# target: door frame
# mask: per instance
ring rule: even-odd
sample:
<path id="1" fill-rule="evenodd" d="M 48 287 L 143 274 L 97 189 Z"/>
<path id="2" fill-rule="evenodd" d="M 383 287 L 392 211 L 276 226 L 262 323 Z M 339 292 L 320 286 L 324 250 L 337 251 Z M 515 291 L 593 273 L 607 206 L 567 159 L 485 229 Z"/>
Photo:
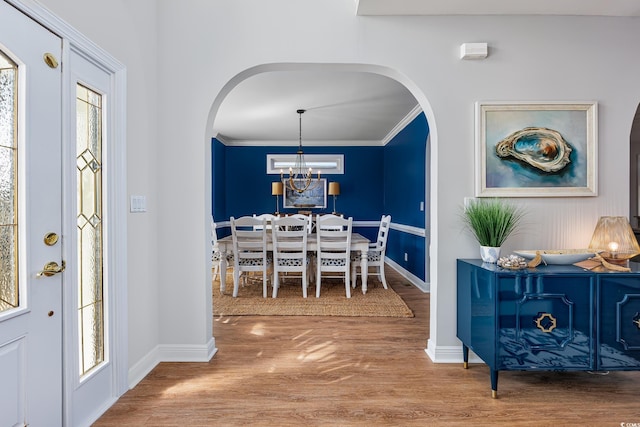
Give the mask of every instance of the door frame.
<path id="1" fill-rule="evenodd" d="M 62 52 L 62 63 L 68 65 L 71 51 L 81 55 L 111 75 L 111 85 L 109 97 L 108 114 L 111 120 L 106 123 L 106 133 L 109 137 L 105 146 L 104 155 L 110 165 L 110 169 L 117 172 L 111 174 L 103 194 L 108 202 L 104 207 L 109 210 L 105 214 L 110 220 L 105 229 L 105 246 L 104 257 L 108 260 L 104 273 L 105 281 L 111 289 L 109 304 L 113 307 L 108 319 L 112 333 L 111 344 L 115 375 L 113 387 L 114 393 L 109 402 L 105 402 L 93 415 L 94 419 L 85 420 L 90 424 L 98 419 L 129 388 L 128 373 L 127 260 L 126 128 L 126 70 L 125 66 L 64 21 L 33 0 L 4 0 L 63 39 Z M 71 305 L 77 300 L 63 294 L 63 364 L 61 368 L 65 384 L 73 384 L 71 371 L 73 358 L 68 356 L 76 350 L 75 343 L 69 341 L 72 331 L 69 322 L 73 321 L 76 308 Z M 70 112 L 75 111 L 75 97 L 70 97 L 72 83 L 70 67 L 62 67 L 62 136 L 63 144 L 68 145 L 70 136 L 75 125 L 75 116 L 71 116 Z M 71 390 L 60 390 L 63 394 L 63 412 L 64 424 L 70 426 L 72 421 L 67 415 L 72 413 Z M 72 255 L 63 250 L 63 259 L 68 259 Z M 62 174 L 72 174 L 75 178 L 75 168 Z"/>

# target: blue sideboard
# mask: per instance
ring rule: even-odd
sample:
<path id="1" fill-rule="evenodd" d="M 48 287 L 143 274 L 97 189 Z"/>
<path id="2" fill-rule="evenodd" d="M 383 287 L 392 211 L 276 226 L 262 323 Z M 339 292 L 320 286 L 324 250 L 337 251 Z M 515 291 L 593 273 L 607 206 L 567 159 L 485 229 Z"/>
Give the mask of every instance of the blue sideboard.
<path id="1" fill-rule="evenodd" d="M 497 397 L 498 371 L 503 370 L 598 371 L 640 370 L 640 264 L 630 263 L 632 272 L 590 271 L 571 265 L 551 265 L 515 271 L 472 259 L 458 259 L 457 264 L 457 335 L 463 344 L 464 366 L 468 367 L 469 348 L 490 367 L 492 396 Z"/>

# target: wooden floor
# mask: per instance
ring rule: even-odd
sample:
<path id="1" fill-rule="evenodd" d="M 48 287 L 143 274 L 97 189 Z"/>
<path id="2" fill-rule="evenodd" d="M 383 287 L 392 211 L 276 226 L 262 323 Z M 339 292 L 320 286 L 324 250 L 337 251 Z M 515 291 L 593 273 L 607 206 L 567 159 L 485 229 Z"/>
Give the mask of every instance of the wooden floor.
<path id="1" fill-rule="evenodd" d="M 410 285 L 391 270 L 394 288 L 415 312 L 415 318 L 359 318 L 241 316 L 214 318 L 214 334 L 219 351 L 209 363 L 161 363 L 133 389 L 128 392 L 93 425 L 98 426 L 422 426 L 445 425 L 483 426 L 487 425 L 534 426 L 619 426 L 623 423 L 640 423 L 640 372 L 612 372 L 607 375 L 596 375 L 583 372 L 566 373 L 544 372 L 500 372 L 498 399 L 491 399 L 488 368 L 484 365 L 475 364 L 465 371 L 460 364 L 433 364 L 424 352 L 429 332 L 429 297 Z"/>

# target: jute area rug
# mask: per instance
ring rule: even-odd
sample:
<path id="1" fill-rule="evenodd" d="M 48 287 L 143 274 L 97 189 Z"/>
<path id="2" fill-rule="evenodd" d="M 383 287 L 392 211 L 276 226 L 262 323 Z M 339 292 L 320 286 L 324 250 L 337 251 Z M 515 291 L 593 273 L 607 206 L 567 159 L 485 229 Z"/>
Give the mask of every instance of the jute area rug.
<path id="1" fill-rule="evenodd" d="M 215 316 L 261 315 L 288 316 L 335 316 L 358 317 L 414 317 L 413 313 L 398 294 L 391 287 L 391 282 L 393 275 L 387 275 L 389 289 L 385 289 L 375 276 L 369 277 L 367 293 L 363 295 L 359 279 L 357 288 L 351 290 L 351 299 L 346 298 L 344 282 L 336 279 L 325 279 L 322 283 L 320 299 L 315 297 L 315 284 L 310 284 L 308 291 L 308 298 L 303 298 L 300 279 L 290 279 L 280 283 L 277 299 L 271 297 L 272 287 L 268 286 L 268 298 L 263 298 L 261 280 L 250 280 L 246 286 L 241 286 L 237 298 L 232 298 L 233 284 L 232 274 L 227 274 L 227 288 L 224 294 L 219 293 L 219 279 L 213 282 L 213 310 Z"/>

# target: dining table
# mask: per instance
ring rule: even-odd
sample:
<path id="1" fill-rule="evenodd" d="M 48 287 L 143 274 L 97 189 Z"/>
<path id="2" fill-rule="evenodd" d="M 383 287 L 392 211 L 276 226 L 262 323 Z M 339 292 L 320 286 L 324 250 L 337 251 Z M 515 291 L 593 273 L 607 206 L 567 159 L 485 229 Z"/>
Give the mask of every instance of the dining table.
<path id="1" fill-rule="evenodd" d="M 367 291 L 368 265 L 368 259 L 367 254 L 371 241 L 364 236 L 358 233 L 351 233 L 351 251 L 359 252 L 360 256 L 360 260 L 362 284 L 362 291 L 365 295 Z M 227 257 L 233 254 L 233 243 L 232 234 L 219 239 L 217 241 L 220 252 L 220 270 L 223 274 L 220 274 L 220 292 L 226 291 L 226 274 L 224 274 L 228 266 Z M 317 252 L 317 237 L 316 233 L 309 233 L 307 240 L 307 252 Z M 273 242 L 271 237 L 271 233 L 267 233 L 267 251 L 273 252 Z"/>

